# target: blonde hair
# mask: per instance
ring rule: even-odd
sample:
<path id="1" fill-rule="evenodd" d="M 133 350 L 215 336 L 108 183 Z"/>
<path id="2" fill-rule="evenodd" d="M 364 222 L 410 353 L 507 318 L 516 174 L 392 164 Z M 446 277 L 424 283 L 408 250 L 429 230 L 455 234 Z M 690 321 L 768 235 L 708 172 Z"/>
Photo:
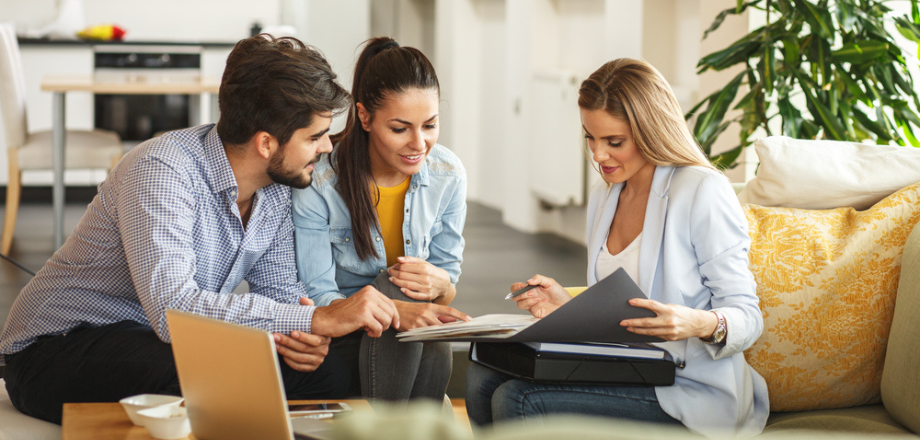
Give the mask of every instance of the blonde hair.
<path id="1" fill-rule="evenodd" d="M 645 61 L 626 58 L 620 58 L 606 63 L 582 82 L 579 92 L 578 106 L 584 110 L 604 110 L 615 118 L 625 121 L 629 124 L 636 145 L 645 159 L 657 166 L 701 166 L 716 170 L 696 142 L 690 132 L 678 103 L 668 83 L 656 69 Z"/>

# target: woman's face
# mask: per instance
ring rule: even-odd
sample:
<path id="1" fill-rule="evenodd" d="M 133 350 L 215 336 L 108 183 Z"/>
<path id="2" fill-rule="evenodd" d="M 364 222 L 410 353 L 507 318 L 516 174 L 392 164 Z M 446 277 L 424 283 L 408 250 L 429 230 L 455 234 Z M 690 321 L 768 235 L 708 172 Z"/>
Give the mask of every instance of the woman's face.
<path id="1" fill-rule="evenodd" d="M 363 127 L 369 134 L 369 151 L 372 173 L 378 185 L 386 187 L 396 186 L 408 177 L 419 172 L 428 153 L 437 141 L 439 133 L 438 115 L 439 107 L 439 96 L 437 90 L 413 88 L 402 92 L 386 96 L 372 118 L 361 103 L 357 103 L 358 113 Z"/>
<path id="2" fill-rule="evenodd" d="M 634 140 L 630 126 L 626 121 L 613 116 L 605 110 L 587 110 L 581 109 L 581 117 L 586 138 L 594 161 L 598 164 L 603 178 L 608 183 L 615 184 L 624 182 L 635 176 L 638 172 L 646 167 L 654 167 L 640 152 Z"/>

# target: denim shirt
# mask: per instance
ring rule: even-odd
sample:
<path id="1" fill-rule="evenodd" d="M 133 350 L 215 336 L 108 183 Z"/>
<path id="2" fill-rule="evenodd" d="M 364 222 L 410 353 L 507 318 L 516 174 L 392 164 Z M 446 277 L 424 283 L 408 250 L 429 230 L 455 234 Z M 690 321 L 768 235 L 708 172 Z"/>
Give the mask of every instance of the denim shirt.
<path id="1" fill-rule="evenodd" d="M 376 228 L 370 228 L 377 256 L 363 261 L 359 259 L 354 243 L 351 219 L 347 206 L 336 188 L 337 177 L 329 162 L 333 159 L 330 155 L 315 164 L 312 185 L 306 189 L 292 191 L 295 232 L 296 265 L 300 279 L 308 288 L 310 298 L 319 306 L 329 305 L 333 300 L 345 298 L 372 283 L 375 277 L 386 270 L 386 255 L 383 240 Z M 428 154 L 420 171 L 412 176 L 405 200 L 405 209 L 402 229 L 404 241 L 404 255 L 423 259 L 447 272 L 452 283 L 456 283 L 460 274 L 464 241 L 462 234 L 466 216 L 466 175 L 464 167 L 455 154 L 437 143 Z"/>

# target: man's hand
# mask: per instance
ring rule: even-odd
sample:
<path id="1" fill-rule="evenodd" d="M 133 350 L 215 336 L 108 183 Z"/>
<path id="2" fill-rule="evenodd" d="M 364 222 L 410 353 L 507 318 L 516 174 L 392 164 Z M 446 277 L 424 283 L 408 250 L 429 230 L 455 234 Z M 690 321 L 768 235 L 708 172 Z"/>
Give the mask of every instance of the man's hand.
<path id="1" fill-rule="evenodd" d="M 401 318 L 400 325 L 396 327 L 398 331 L 402 331 L 460 320 L 467 321 L 472 320 L 469 316 L 451 307 L 436 304 L 426 303 L 411 303 L 398 300 L 394 302 Z"/>
<path id="2" fill-rule="evenodd" d="M 329 337 L 294 331 L 289 336 L 278 333 L 273 333 L 278 353 L 282 355 L 284 362 L 296 371 L 308 372 L 316 370 L 323 362 L 325 357 L 328 353 L 329 345 L 331 341 Z"/>
<path id="3" fill-rule="evenodd" d="M 569 301 L 571 297 L 568 293 L 559 283 L 552 279 L 541 275 L 536 275 L 525 283 L 514 283 L 511 287 L 511 292 L 525 287 L 528 285 L 537 285 L 538 287 L 513 298 L 519 308 L 524 310 L 528 310 L 535 318 L 542 318 L 554 311 L 559 307 Z"/>
<path id="4" fill-rule="evenodd" d="M 414 257 L 400 256 L 397 263 L 387 270 L 392 283 L 401 289 L 402 293 L 411 298 L 421 301 L 434 301 L 449 294 L 452 286 L 449 276 L 445 270 L 433 265 L 425 260 Z"/>
<path id="5" fill-rule="evenodd" d="M 332 337 L 340 337 L 362 328 L 372 337 L 380 337 L 384 331 L 391 327 L 399 328 L 399 314 L 392 300 L 388 298 L 371 286 L 366 286 L 345 300 L 335 300 L 329 306 L 316 308 L 312 319 L 311 330 L 314 335 L 322 335 Z"/>

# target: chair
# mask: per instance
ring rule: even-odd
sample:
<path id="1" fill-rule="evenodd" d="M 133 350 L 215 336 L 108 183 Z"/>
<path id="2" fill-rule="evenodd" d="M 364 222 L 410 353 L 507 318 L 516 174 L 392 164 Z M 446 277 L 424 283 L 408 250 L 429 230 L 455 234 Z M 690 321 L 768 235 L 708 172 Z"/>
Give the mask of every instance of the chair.
<path id="1" fill-rule="evenodd" d="M 18 43 L 13 27 L 8 24 L 0 24 L 0 105 L 7 142 L 9 162 L 9 177 L 4 224 L 0 241 L 0 252 L 8 254 L 11 247 L 21 193 L 21 172 L 31 170 L 52 170 L 52 137 L 50 131 L 29 134 L 27 122 L 25 85 Z M 67 130 L 65 135 L 66 143 L 65 169 L 109 169 L 115 165 L 122 155 L 124 150 L 119 136 L 114 132 L 99 130 L 85 131 Z"/>

